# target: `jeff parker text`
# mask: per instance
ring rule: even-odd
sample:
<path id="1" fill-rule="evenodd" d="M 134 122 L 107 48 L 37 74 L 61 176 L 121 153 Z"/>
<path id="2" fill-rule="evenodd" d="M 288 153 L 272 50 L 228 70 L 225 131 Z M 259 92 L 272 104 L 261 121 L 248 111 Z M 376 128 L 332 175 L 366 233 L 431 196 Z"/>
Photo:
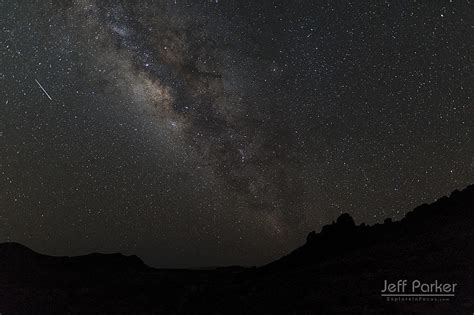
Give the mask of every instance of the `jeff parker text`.
<path id="1" fill-rule="evenodd" d="M 381 293 L 384 294 L 402 294 L 406 293 L 413 294 L 454 294 L 456 289 L 457 283 L 443 283 L 436 280 L 433 282 L 423 282 L 419 280 L 399 280 L 396 282 L 390 282 L 384 279 L 384 287 Z"/>

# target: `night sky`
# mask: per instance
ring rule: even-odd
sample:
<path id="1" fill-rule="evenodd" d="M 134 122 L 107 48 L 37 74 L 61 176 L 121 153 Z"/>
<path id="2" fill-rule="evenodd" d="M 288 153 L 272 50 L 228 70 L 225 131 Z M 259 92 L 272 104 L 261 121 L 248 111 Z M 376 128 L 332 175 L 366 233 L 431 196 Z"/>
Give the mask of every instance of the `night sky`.
<path id="1" fill-rule="evenodd" d="M 259 1 L 201 0 L 121 1 L 117 0 L 35 1 L 0 0 L 0 242 L 17 241 L 45 254 L 75 255 L 93 252 L 119 252 L 139 255 L 146 263 L 159 267 L 211 266 L 237 264 L 251 265 L 266 263 L 303 244 L 308 233 L 334 221 L 342 212 L 349 212 L 357 222 L 378 223 L 389 217 L 399 219 L 410 209 L 474 182 L 474 120 L 472 71 L 473 5 L 470 1 Z"/>

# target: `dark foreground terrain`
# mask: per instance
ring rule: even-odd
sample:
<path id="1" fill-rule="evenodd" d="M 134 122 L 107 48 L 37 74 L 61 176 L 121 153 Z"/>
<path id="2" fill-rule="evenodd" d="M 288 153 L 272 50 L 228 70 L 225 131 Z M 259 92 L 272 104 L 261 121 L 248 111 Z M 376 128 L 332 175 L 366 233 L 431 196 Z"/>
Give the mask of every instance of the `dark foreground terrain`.
<path id="1" fill-rule="evenodd" d="M 13 243 L 0 244 L 0 314 L 131 313 L 148 313 L 171 314 L 175 313 L 236 314 L 251 313 L 336 314 L 474 314 L 474 186 L 470 186 L 461 192 L 456 191 L 430 205 L 423 205 L 410 212 L 399 222 L 386 221 L 374 226 L 356 225 L 350 216 L 342 215 L 335 223 L 324 227 L 320 233 L 310 232 L 306 244 L 279 260 L 259 268 L 232 267 L 201 271 L 191 270 L 160 270 L 148 267 L 136 256 L 94 254 L 77 257 L 52 257 L 39 254 L 19 244 Z M 411 281 L 457 283 L 454 297 L 435 297 L 436 301 L 389 301 L 381 295 L 385 280 L 396 283 L 404 278 L 410 286 Z"/>

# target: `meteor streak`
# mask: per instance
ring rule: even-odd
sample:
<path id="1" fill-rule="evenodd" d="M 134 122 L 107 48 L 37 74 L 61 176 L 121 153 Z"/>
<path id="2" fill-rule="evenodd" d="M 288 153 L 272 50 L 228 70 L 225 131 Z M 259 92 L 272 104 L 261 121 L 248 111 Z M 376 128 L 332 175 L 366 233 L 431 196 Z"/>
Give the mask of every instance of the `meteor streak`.
<path id="1" fill-rule="evenodd" d="M 49 99 L 52 101 L 52 98 L 48 93 L 43 87 L 37 79 L 35 79 L 35 80 L 38 85 Z"/>

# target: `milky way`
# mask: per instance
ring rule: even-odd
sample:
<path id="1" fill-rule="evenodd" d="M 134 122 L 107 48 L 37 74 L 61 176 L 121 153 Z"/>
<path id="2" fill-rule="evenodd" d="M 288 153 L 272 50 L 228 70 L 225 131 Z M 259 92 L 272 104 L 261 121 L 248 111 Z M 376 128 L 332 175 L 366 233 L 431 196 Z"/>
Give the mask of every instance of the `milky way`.
<path id="1" fill-rule="evenodd" d="M 137 254 L 153 265 L 170 267 L 230 264 L 260 264 L 274 259 L 304 242 L 307 233 L 333 221 L 341 212 L 348 212 L 359 222 L 376 223 L 387 217 L 401 218 L 406 210 L 474 182 L 473 114 L 470 52 L 473 36 L 469 2 L 396 1 L 352 2 L 297 1 L 290 4 L 267 1 L 126 1 L 96 0 L 16 2 L 0 1 L 1 30 L 0 92 L 0 241 L 19 241 L 41 252 L 57 255 L 115 251 Z"/>
<path id="2" fill-rule="evenodd" d="M 144 3 L 140 8 L 125 3 L 100 4 L 89 2 L 80 6 L 74 15 L 85 14 L 92 33 L 100 34 L 109 42 L 97 55 L 98 64 L 108 64 L 112 83 L 125 86 L 124 96 L 144 110 L 149 115 L 153 116 L 159 128 L 167 130 L 171 148 L 185 145 L 189 150 L 196 151 L 196 167 L 205 169 L 245 203 L 249 209 L 269 214 L 274 222 L 280 220 L 282 208 L 295 206 L 291 203 L 298 197 L 298 183 L 296 170 L 288 161 L 291 148 L 287 142 L 295 141 L 291 135 L 287 135 L 286 126 L 272 121 L 275 114 L 273 100 L 258 99 L 258 105 L 254 100 L 246 98 L 245 90 L 250 89 L 248 76 L 244 57 L 233 53 L 236 45 L 231 35 L 228 43 L 221 38 L 213 38 L 205 28 L 207 18 L 200 21 L 193 18 L 181 18 L 178 23 L 174 17 L 163 14 L 164 7 Z M 244 86 L 235 86 L 233 76 L 239 76 L 238 80 L 245 81 Z M 277 138 L 285 138 L 286 144 L 283 148 Z M 230 64 L 226 53 L 235 59 Z M 293 179 L 286 174 L 293 173 Z M 285 227 L 278 225 L 277 230 Z"/>

